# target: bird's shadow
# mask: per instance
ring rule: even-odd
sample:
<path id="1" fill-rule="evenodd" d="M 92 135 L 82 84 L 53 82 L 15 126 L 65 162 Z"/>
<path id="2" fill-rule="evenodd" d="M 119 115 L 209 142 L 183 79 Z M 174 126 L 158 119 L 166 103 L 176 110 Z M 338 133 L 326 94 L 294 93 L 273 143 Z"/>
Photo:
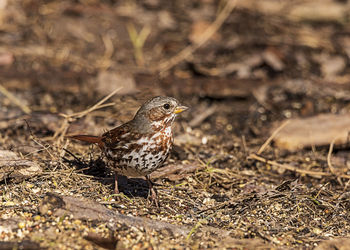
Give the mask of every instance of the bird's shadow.
<path id="1" fill-rule="evenodd" d="M 67 150 L 65 151 L 72 157 L 69 159 L 63 156 L 63 161 L 72 167 L 75 167 L 77 171 L 86 175 L 93 176 L 95 180 L 99 182 L 104 185 L 110 185 L 111 193 L 112 195 L 114 192 L 114 172 L 110 170 L 105 162 L 101 156 L 96 159 L 91 158 L 87 160 L 82 159 L 76 156 L 72 153 Z M 123 192 L 123 194 L 131 198 L 134 197 L 140 197 L 147 198 L 149 193 L 148 183 L 145 179 L 141 178 L 129 178 L 125 176 L 118 175 L 118 184 L 119 191 Z"/>

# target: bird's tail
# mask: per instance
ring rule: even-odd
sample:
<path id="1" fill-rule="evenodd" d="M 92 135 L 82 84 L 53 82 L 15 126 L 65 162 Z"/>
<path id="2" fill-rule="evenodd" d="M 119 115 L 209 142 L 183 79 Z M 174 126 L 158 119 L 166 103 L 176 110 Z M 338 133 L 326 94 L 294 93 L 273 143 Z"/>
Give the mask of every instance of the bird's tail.
<path id="1" fill-rule="evenodd" d="M 90 143 L 97 143 L 100 148 L 104 148 L 103 147 L 102 137 L 98 136 L 86 135 L 75 135 L 71 136 L 66 136 L 69 138 L 78 140 Z"/>

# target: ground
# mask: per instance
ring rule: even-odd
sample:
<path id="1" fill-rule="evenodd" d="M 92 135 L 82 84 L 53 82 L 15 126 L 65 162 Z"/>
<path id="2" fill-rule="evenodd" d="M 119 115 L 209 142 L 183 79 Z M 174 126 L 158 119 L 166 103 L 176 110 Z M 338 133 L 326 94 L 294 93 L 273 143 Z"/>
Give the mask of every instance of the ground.
<path id="1" fill-rule="evenodd" d="M 324 248 L 344 245 L 350 232 L 349 217 L 349 144 L 336 145 L 332 152 L 333 165 L 341 166 L 342 175 L 335 173 L 330 164 L 329 144 L 289 150 L 278 147 L 271 136 L 286 119 L 313 117 L 323 113 L 348 114 L 350 107 L 349 61 L 350 41 L 347 12 L 350 6 L 347 1 L 299 1 L 251 0 L 247 1 L 181 0 L 168 1 L 150 0 L 101 1 L 95 0 L 59 1 L 3 1 L 0 11 L 0 187 L 0 248 L 98 249 L 207 248 Z M 140 105 L 149 98 L 158 95 L 174 96 L 190 109 L 177 118 L 174 126 L 175 146 L 164 167 L 152 175 L 159 197 L 160 209 L 149 203 L 147 183 L 141 178 L 120 179 L 122 195 L 114 195 L 113 177 L 98 147 L 70 140 L 66 135 L 81 133 L 98 135 L 131 119 Z M 138 222 L 122 221 L 120 215 L 132 216 Z M 160 224 L 167 230 L 155 229 Z M 80 210 L 74 206 L 81 203 Z"/>

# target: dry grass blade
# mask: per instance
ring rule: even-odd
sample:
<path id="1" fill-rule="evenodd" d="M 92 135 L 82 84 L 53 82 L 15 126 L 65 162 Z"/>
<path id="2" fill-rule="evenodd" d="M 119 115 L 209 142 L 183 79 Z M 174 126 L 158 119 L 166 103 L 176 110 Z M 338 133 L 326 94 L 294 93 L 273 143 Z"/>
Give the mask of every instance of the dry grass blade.
<path id="1" fill-rule="evenodd" d="M 236 6 L 237 2 L 237 0 L 228 0 L 226 4 L 218 15 L 216 19 L 203 33 L 201 37 L 201 41 L 200 39 L 196 44 L 190 45 L 185 48 L 176 55 L 169 59 L 160 63 L 154 70 L 156 71 L 163 72 L 168 70 L 187 58 L 196 50 L 206 43 L 221 26 Z"/>
<path id="2" fill-rule="evenodd" d="M 120 91 L 121 88 L 117 88 L 111 93 L 102 99 L 94 105 L 86 110 L 85 110 L 81 112 L 75 113 L 68 116 L 68 117 L 72 118 L 73 117 L 77 118 L 81 118 L 87 115 L 87 114 L 103 107 L 106 107 L 106 104 L 104 106 L 104 103 L 119 91 Z M 109 104 L 107 104 L 109 106 L 115 104 L 113 103 Z"/>
<path id="3" fill-rule="evenodd" d="M 31 109 L 22 102 L 4 87 L 1 84 L 0 87 L 0 92 L 5 96 L 13 103 L 20 108 L 21 108 L 24 113 L 29 114 L 31 113 Z"/>
<path id="4" fill-rule="evenodd" d="M 113 103 L 104 104 L 105 102 L 118 92 L 121 88 L 117 88 L 111 93 L 89 108 L 83 111 L 75 113 L 69 115 L 65 114 L 60 114 L 65 118 L 60 128 L 57 130 L 52 139 L 59 138 L 58 142 L 62 141 L 61 140 L 65 135 L 68 129 L 70 123 L 76 120 L 85 116 L 89 113 L 101 108 L 113 105 L 115 104 Z"/>

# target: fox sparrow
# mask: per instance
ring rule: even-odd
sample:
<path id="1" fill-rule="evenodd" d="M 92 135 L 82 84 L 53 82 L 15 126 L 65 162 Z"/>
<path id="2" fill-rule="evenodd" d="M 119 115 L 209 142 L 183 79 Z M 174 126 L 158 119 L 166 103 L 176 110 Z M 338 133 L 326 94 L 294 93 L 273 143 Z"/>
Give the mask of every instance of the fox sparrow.
<path id="1" fill-rule="evenodd" d="M 151 200 L 155 202 L 156 206 L 158 207 L 157 195 L 150 179 L 149 174 L 161 167 L 168 156 L 173 144 L 172 125 L 176 116 L 188 108 L 180 105 L 176 99 L 171 97 L 154 97 L 143 104 L 132 120 L 122 125 L 104 133 L 102 136 L 80 135 L 69 136 L 70 138 L 98 144 L 108 160 L 108 164 L 111 169 L 115 171 L 115 193 L 119 193 L 117 179 L 118 175 L 137 176 L 145 176 L 148 183 L 151 194 Z"/>

